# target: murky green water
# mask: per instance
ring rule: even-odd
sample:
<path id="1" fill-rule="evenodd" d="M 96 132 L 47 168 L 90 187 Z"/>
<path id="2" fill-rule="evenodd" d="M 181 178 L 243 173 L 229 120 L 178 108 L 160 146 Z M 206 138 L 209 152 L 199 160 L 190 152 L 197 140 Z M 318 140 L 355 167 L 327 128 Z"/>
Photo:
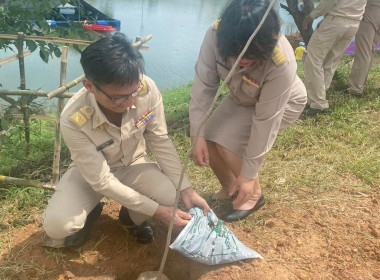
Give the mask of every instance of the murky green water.
<path id="1" fill-rule="evenodd" d="M 152 39 L 148 44 L 151 50 L 143 52 L 146 65 L 146 73 L 157 82 L 158 87 L 162 90 L 186 84 L 194 78 L 194 65 L 197 59 L 200 46 L 207 28 L 217 19 L 222 9 L 229 1 L 225 0 L 114 0 L 110 1 L 96 0 L 88 0 L 87 2 L 108 15 L 121 21 L 121 31 L 133 40 L 138 35 L 142 36 L 153 35 Z M 26 72 L 26 86 L 30 89 L 41 89 L 47 91 L 53 90 L 59 86 L 59 79 L 60 59 L 51 59 L 47 65 L 40 59 L 37 51 L 30 56 L 25 58 Z M 0 82 L 4 89 L 16 89 L 19 85 L 19 72 L 17 60 L 0 68 Z M 75 50 L 69 49 L 67 82 L 82 75 L 82 70 L 79 63 L 79 55 Z M 293 21 L 285 11 L 278 9 L 283 23 L 282 32 L 287 33 L 296 31 Z M 0 58 L 5 58 L 14 54 L 0 52 Z"/>

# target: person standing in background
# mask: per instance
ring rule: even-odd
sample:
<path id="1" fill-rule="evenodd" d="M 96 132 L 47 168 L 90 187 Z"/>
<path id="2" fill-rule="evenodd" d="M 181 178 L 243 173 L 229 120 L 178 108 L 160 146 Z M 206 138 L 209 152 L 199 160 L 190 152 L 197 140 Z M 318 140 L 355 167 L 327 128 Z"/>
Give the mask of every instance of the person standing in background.
<path id="1" fill-rule="evenodd" d="M 307 54 L 307 51 L 305 47 L 307 45 L 303 42 L 300 42 L 298 47 L 295 49 L 295 53 L 296 61 L 299 62 L 297 61 L 302 61 L 303 59 L 304 54 Z"/>
<path id="2" fill-rule="evenodd" d="M 364 15 L 355 38 L 355 47 L 354 60 L 348 80 L 348 86 L 349 84 L 348 92 L 359 97 L 361 95 L 365 86 L 370 68 L 371 68 L 376 48 L 380 40 L 380 0 L 368 0 L 365 10 Z"/>
<path id="3" fill-rule="evenodd" d="M 305 63 L 305 85 L 307 90 L 308 102 L 310 106 L 304 110 L 303 115 L 311 117 L 324 112 L 330 107 L 326 98 L 326 92 L 329 88 L 334 74 L 344 51 L 348 46 L 358 29 L 362 18 L 367 0 L 321 0 L 317 7 L 311 13 L 304 18 L 303 25 L 304 30 L 315 19 L 321 16 L 326 16 L 314 32 L 308 44 L 308 54 Z"/>

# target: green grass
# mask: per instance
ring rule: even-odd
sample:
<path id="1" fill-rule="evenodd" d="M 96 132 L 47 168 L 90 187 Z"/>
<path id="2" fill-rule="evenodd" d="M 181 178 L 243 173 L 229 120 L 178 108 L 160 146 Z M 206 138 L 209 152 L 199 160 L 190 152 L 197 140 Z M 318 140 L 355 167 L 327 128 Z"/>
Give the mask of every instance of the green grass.
<path id="1" fill-rule="evenodd" d="M 364 96 L 360 98 L 338 95 L 338 91 L 347 87 L 350 58 L 343 58 L 334 78 L 334 87 L 327 92 L 330 108 L 329 113 L 312 118 L 302 118 L 278 137 L 272 150 L 268 153 L 260 174 L 260 182 L 268 201 L 280 200 L 293 195 L 320 195 L 325 192 L 333 192 L 341 188 L 352 190 L 378 189 L 380 185 L 380 87 L 379 81 L 380 69 L 378 58 L 370 74 Z M 32 136 L 31 153 L 29 157 L 24 157 L 22 133 L 14 133 L 11 143 L 4 143 L 3 148 L 0 152 L 0 174 L 24 178 L 46 180 L 50 179 L 54 141 L 54 124 L 46 121 L 33 121 L 32 126 Z M 34 217 L 44 208 L 44 197 L 47 193 L 38 189 L 17 187 L 2 185 L 0 191 L 0 230 L 19 227 L 33 221 Z M 185 159 L 190 147 L 189 134 L 188 105 L 190 97 L 191 84 L 162 93 L 170 136 L 180 154 L 181 160 Z M 203 196 L 207 197 L 220 188 L 218 181 L 209 168 L 201 168 L 190 162 L 187 172 L 194 186 Z M 69 157 L 67 149 L 63 145 L 63 166 L 67 165 Z M 259 220 L 247 220 L 245 224 L 254 226 L 263 222 Z M 303 64 L 298 69 L 301 78 L 303 78 Z"/>

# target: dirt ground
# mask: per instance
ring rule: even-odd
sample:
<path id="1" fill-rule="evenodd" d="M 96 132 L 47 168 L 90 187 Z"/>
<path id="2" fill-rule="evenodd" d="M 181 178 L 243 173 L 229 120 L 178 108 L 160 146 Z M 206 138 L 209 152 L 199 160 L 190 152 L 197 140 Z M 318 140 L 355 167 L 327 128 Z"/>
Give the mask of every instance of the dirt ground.
<path id="1" fill-rule="evenodd" d="M 201 279 L 205 280 L 224 279 L 359 279 L 367 280 L 380 278 L 380 192 L 372 190 L 364 191 L 349 191 L 345 188 L 333 193 L 326 193 L 321 197 L 315 197 L 306 190 L 298 189 L 291 195 L 277 199 L 268 195 L 267 204 L 251 218 L 244 222 L 231 223 L 227 225 L 244 244 L 262 254 L 263 260 L 258 259 L 242 261 L 227 265 L 209 266 L 196 263 L 175 252 L 170 250 L 164 272 L 171 280 Z M 155 242 L 149 245 L 136 245 L 118 223 L 117 218 L 120 205 L 109 200 L 104 208 L 102 214 L 95 227 L 91 240 L 84 245 L 80 253 L 69 249 L 46 249 L 41 246 L 44 236 L 41 226 L 41 213 L 35 210 L 35 222 L 22 228 L 0 232 L 0 240 L 7 244 L 0 253 L 0 268 L 4 279 L 80 279 L 84 280 L 97 279 L 136 279 L 141 272 L 158 270 L 164 249 L 166 237 L 166 227 L 158 223 L 152 223 L 155 231 Z"/>

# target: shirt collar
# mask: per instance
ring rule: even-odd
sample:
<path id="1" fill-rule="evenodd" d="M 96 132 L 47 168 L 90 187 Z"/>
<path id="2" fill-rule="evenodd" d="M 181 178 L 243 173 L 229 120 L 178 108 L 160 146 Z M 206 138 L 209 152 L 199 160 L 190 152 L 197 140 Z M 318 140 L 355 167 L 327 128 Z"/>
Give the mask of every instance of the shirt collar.
<path id="1" fill-rule="evenodd" d="M 108 121 L 106 117 L 99 107 L 99 106 L 93 94 L 92 93 L 88 93 L 90 94 L 90 99 L 91 105 L 94 109 L 93 122 L 93 129 L 95 129 L 97 128 Z"/>

